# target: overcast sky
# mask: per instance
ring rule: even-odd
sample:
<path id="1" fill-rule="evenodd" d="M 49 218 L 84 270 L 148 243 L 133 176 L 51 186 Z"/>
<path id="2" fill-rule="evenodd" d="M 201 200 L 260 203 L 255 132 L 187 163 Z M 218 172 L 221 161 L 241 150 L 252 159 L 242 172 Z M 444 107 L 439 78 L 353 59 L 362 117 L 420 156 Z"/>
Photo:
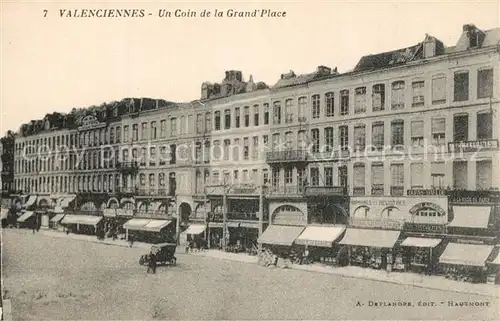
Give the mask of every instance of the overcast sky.
<path id="1" fill-rule="evenodd" d="M 224 71 L 232 69 L 241 70 L 246 81 L 251 73 L 256 81 L 263 81 L 270 85 L 274 84 L 282 73 L 293 70 L 297 73 L 312 72 L 318 65 L 337 66 L 341 73 L 353 68 L 361 56 L 406 47 L 422 41 L 427 32 L 450 46 L 455 44 L 461 34 L 463 23 L 473 23 L 483 30 L 500 26 L 500 10 L 498 1 L 436 1 L 410 2 L 385 0 L 378 2 L 359 1 L 301 2 L 241 2 L 237 3 L 200 1 L 192 2 L 82 2 L 26 3 L 2 1 L 1 52 L 1 115 L 0 133 L 4 133 L 9 129 L 17 131 L 22 123 L 41 118 L 47 113 L 55 111 L 67 112 L 76 107 L 85 107 L 127 97 L 142 97 L 161 98 L 174 101 L 189 101 L 199 98 L 202 81 L 220 82 L 224 76 Z M 286 11 L 286 18 L 277 19 L 207 18 L 157 18 L 158 9 L 174 10 L 178 8 L 196 11 L 233 9 L 243 11 L 262 9 Z M 141 18 L 59 18 L 59 9 L 80 9 L 85 8 L 142 8 L 153 15 Z M 49 11 L 44 19 L 44 9 Z"/>

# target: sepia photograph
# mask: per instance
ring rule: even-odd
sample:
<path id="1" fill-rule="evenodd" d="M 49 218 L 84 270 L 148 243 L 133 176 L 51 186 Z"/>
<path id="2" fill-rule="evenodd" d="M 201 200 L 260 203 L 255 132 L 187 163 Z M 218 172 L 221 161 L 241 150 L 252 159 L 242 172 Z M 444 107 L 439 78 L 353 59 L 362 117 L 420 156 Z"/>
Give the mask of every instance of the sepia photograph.
<path id="1" fill-rule="evenodd" d="M 500 1 L 217 1 L 35 1 L 4 0 L 0 2 L 0 170 L 1 174 L 0 285 L 0 320 L 499 320 L 500 308 Z"/>

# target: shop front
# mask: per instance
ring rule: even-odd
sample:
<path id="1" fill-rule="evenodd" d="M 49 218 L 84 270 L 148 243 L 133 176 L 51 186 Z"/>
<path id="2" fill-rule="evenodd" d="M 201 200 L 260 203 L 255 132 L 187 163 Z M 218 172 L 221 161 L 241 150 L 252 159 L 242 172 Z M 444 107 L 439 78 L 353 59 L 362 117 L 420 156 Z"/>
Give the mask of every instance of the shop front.
<path id="1" fill-rule="evenodd" d="M 125 232 L 125 239 L 129 241 L 136 241 L 150 243 L 175 243 L 175 225 L 171 224 L 172 220 L 153 219 L 137 218 L 132 218 L 122 225 Z"/>
<path id="2" fill-rule="evenodd" d="M 443 239 L 439 238 L 409 237 L 408 237 L 401 242 L 404 270 L 409 271 L 429 274 L 433 274 L 436 269 L 436 265 L 439 252 L 438 246 L 442 243 Z"/>
<path id="3" fill-rule="evenodd" d="M 180 239 L 181 237 L 180 244 L 186 245 L 186 249 L 196 250 L 200 250 L 206 248 L 207 244 L 205 236 L 205 232 L 208 225 L 202 224 L 190 224 L 185 231 L 180 234 Z"/>
<path id="4" fill-rule="evenodd" d="M 487 283 L 492 284 L 500 284 L 500 247 L 496 246 L 493 251 L 492 260 L 487 262 Z"/>
<path id="5" fill-rule="evenodd" d="M 340 244 L 346 246 L 347 262 L 351 265 L 379 269 L 394 268 L 399 269 L 402 262 L 402 257 L 400 251 L 395 247 L 402 231 L 396 230 L 364 229 L 358 228 L 347 228 L 345 235 L 339 243 Z"/>
<path id="6" fill-rule="evenodd" d="M 65 228 L 67 232 L 70 232 L 76 234 L 99 235 L 103 232 L 102 216 L 93 215 L 77 214 L 66 214 L 60 222 Z"/>
<path id="7" fill-rule="evenodd" d="M 317 262 L 318 261 L 325 264 L 334 266 L 339 265 L 345 265 L 347 262 L 341 258 L 341 246 L 335 246 L 338 241 L 342 238 L 346 229 L 345 226 L 309 225 L 299 236 L 295 241 L 295 244 L 303 246 L 304 250 L 304 254 L 302 258 L 301 263 Z"/>
<path id="8" fill-rule="evenodd" d="M 494 247 L 493 245 L 477 244 L 472 244 L 449 242 L 439 259 L 440 269 L 441 273 L 450 279 L 475 283 L 485 283 L 487 279 L 487 271 L 486 262 L 491 257 Z"/>
<path id="9" fill-rule="evenodd" d="M 34 211 L 26 211 L 20 215 L 17 219 L 17 227 L 22 228 L 36 229 L 37 223 L 37 217 Z"/>
<path id="10" fill-rule="evenodd" d="M 257 242 L 262 245 L 263 250 L 260 254 L 260 261 L 262 265 L 277 265 L 279 260 L 290 262 L 293 258 L 294 253 L 300 252 L 300 249 L 295 249 L 293 246 L 294 242 L 297 238 L 304 230 L 306 226 L 276 225 L 270 225 L 258 239 Z"/>

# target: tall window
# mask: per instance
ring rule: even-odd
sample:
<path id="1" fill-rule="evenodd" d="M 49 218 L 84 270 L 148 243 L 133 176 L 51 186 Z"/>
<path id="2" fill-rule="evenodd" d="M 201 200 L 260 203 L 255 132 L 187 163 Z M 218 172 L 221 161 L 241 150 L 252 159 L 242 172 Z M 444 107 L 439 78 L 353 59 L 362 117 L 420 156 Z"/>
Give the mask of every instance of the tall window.
<path id="1" fill-rule="evenodd" d="M 214 118 L 215 124 L 215 130 L 220 130 L 221 128 L 221 120 L 220 111 L 215 111 L 214 116 L 215 114 Z"/>
<path id="2" fill-rule="evenodd" d="M 333 117 L 334 115 L 334 94 L 333 92 L 329 92 L 325 94 L 326 117 Z"/>
<path id="3" fill-rule="evenodd" d="M 310 182 L 311 186 L 319 186 L 319 168 L 315 167 L 311 167 L 310 172 Z"/>
<path id="4" fill-rule="evenodd" d="M 177 118 L 173 117 L 170 119 L 170 123 L 171 137 L 175 137 L 177 134 Z"/>
<path id="5" fill-rule="evenodd" d="M 273 124 L 281 124 L 281 102 L 279 101 L 275 101 L 273 104 Z"/>
<path id="6" fill-rule="evenodd" d="M 305 139 L 305 131 L 301 130 L 303 131 L 299 131 L 297 135 L 297 145 L 298 149 L 303 149 L 307 147 L 307 143 Z"/>
<path id="7" fill-rule="evenodd" d="M 333 149 L 334 143 L 334 134 L 333 127 L 326 127 L 324 130 L 324 134 L 325 144 L 329 151 L 330 151 Z"/>
<path id="8" fill-rule="evenodd" d="M 254 136 L 253 138 L 252 151 L 252 159 L 257 159 L 259 150 L 258 151 L 259 145 L 259 138 L 258 136 Z"/>
<path id="9" fill-rule="evenodd" d="M 240 116 L 241 112 L 239 107 L 236 107 L 235 110 L 235 127 L 238 128 L 240 127 Z"/>
<path id="10" fill-rule="evenodd" d="M 123 140 L 124 142 L 128 142 L 129 140 L 129 126 L 127 125 L 126 124 L 123 128 Z"/>
<path id="11" fill-rule="evenodd" d="M 453 188 L 455 189 L 459 189 L 466 190 L 468 187 L 467 178 L 468 174 L 467 165 L 467 161 L 454 161 L 453 164 Z"/>
<path id="12" fill-rule="evenodd" d="M 285 123 L 289 123 L 288 124 L 293 122 L 293 113 L 292 109 L 293 107 L 292 103 L 292 99 L 287 99 L 285 102 Z"/>
<path id="13" fill-rule="evenodd" d="M 226 109 L 225 111 L 224 109 L 224 115 L 225 119 L 224 126 L 225 129 L 230 129 L 231 127 L 231 111 L 230 109 Z"/>
<path id="14" fill-rule="evenodd" d="M 416 148 L 425 146 L 424 145 L 424 122 L 422 121 L 412 121 L 411 124 L 411 136 L 412 146 Z"/>
<path id="15" fill-rule="evenodd" d="M 324 168 L 325 186 L 333 186 L 333 168 L 331 167 L 326 167 Z"/>
<path id="16" fill-rule="evenodd" d="M 120 143 L 121 141 L 121 128 L 122 127 L 118 126 L 116 128 L 116 143 Z"/>
<path id="17" fill-rule="evenodd" d="M 293 171 L 292 167 L 285 167 L 285 184 L 289 185 L 293 183 Z"/>
<path id="18" fill-rule="evenodd" d="M 425 82 L 423 81 L 416 81 L 412 82 L 412 107 L 419 107 L 424 106 L 425 102 Z"/>
<path id="19" fill-rule="evenodd" d="M 254 124 L 252 125 L 256 126 L 259 126 L 260 115 L 259 112 L 259 105 L 255 105 L 253 106 L 254 116 Z"/>
<path id="20" fill-rule="evenodd" d="M 485 98 L 492 97 L 493 95 L 493 69 L 481 69 L 483 70 L 478 70 L 477 79 L 477 98 Z"/>
<path id="21" fill-rule="evenodd" d="M 403 195 L 404 187 L 404 168 L 403 164 L 391 164 L 391 195 L 394 196 L 399 196 Z"/>
<path id="22" fill-rule="evenodd" d="M 377 84 L 373 86 L 372 101 L 372 110 L 375 111 L 380 111 L 385 109 L 385 85 L 383 84 Z"/>
<path id="23" fill-rule="evenodd" d="M 355 114 L 362 113 L 366 112 L 366 87 L 360 87 L 355 89 L 354 106 L 354 112 Z"/>
<path id="24" fill-rule="evenodd" d="M 483 112 L 477 114 L 477 138 L 478 140 L 485 139 L 491 139 L 493 130 L 492 125 L 492 116 L 491 112 Z"/>
<path id="25" fill-rule="evenodd" d="M 199 134 L 203 133 L 203 115 L 201 114 L 197 114 L 196 117 L 196 133 Z"/>
<path id="26" fill-rule="evenodd" d="M 233 146 L 231 146 L 233 154 L 233 161 L 237 161 L 239 160 L 240 150 L 240 140 L 241 139 L 237 138 L 235 140 L 234 138 Z"/>
<path id="27" fill-rule="evenodd" d="M 221 145 L 219 140 L 215 140 L 213 143 L 214 148 L 213 155 L 214 160 L 219 161 L 221 157 L 222 152 L 221 149 Z"/>
<path id="28" fill-rule="evenodd" d="M 492 175 L 493 177 L 492 168 L 492 161 L 490 160 L 482 160 L 476 162 L 476 187 L 478 190 L 482 190 L 489 189 L 492 187 Z"/>
<path id="29" fill-rule="evenodd" d="M 395 110 L 399 109 L 403 109 L 405 104 L 405 82 L 403 81 L 397 81 L 392 83 L 391 105 L 391 109 Z"/>
<path id="30" fill-rule="evenodd" d="M 401 148 L 404 144 L 404 121 L 402 120 L 394 120 L 391 122 L 392 142 L 392 146 L 394 147 L 401 146 Z"/>
<path id="31" fill-rule="evenodd" d="M 445 167 L 445 163 L 443 162 L 432 162 L 431 165 L 431 171 L 432 187 L 441 189 L 445 187 L 444 185 Z"/>
<path id="32" fill-rule="evenodd" d="M 160 137 L 162 138 L 166 138 L 166 120 L 161 120 L 160 123 Z"/>
<path id="33" fill-rule="evenodd" d="M 446 140 L 446 136 L 445 132 L 446 128 L 445 118 L 439 118 L 437 119 L 432 119 L 431 124 L 431 131 L 432 135 L 433 143 L 434 146 L 445 145 Z"/>
<path id="34" fill-rule="evenodd" d="M 348 133 L 348 126 L 344 125 L 343 126 L 339 126 L 339 141 L 341 149 L 344 150 L 348 149 L 349 144 Z"/>
<path id="35" fill-rule="evenodd" d="M 340 115 L 348 115 L 349 113 L 349 91 L 347 90 L 342 90 L 340 93 Z"/>
<path id="36" fill-rule="evenodd" d="M 466 71 L 462 71 L 460 72 L 456 72 L 454 75 L 454 101 L 467 101 L 469 98 L 469 73 Z"/>
<path id="37" fill-rule="evenodd" d="M 318 153 L 319 151 L 319 129 L 312 129 L 311 132 L 313 146 L 312 147 L 312 152 L 314 153 Z"/>
<path id="38" fill-rule="evenodd" d="M 224 151 L 223 159 L 225 160 L 229 160 L 230 146 L 230 141 L 231 140 L 227 139 L 225 140 L 224 141 L 224 149 L 223 153 Z"/>
<path id="39" fill-rule="evenodd" d="M 279 186 L 280 178 L 280 172 L 278 168 L 272 170 L 272 180 L 271 182 L 272 186 L 276 187 Z"/>
<path id="40" fill-rule="evenodd" d="M 141 125 L 141 140 L 146 140 L 147 138 L 147 123 L 145 122 L 144 121 Z"/>
<path id="41" fill-rule="evenodd" d="M 306 121 L 307 100 L 307 97 L 300 97 L 298 100 L 298 118 L 299 122 L 303 122 Z"/>
<path id="42" fill-rule="evenodd" d="M 364 164 L 358 163 L 353 165 L 353 194 L 357 196 L 361 195 L 365 195 L 365 168 Z"/>
<path id="43" fill-rule="evenodd" d="M 279 150 L 280 144 L 280 134 L 278 133 L 276 133 L 272 135 L 272 150 L 274 151 Z"/>
<path id="44" fill-rule="evenodd" d="M 318 119 L 320 116 L 320 95 L 316 94 L 312 96 L 312 118 L 314 119 Z"/>
<path id="45" fill-rule="evenodd" d="M 384 123 L 380 121 L 378 122 L 374 122 L 372 125 L 372 144 L 375 149 L 379 151 L 383 149 L 384 143 Z"/>
<path id="46" fill-rule="evenodd" d="M 454 126 L 453 124 L 454 131 L 454 135 L 453 140 L 456 142 L 467 141 L 468 139 L 468 114 L 464 114 L 462 115 L 458 115 L 454 116 Z"/>
<path id="47" fill-rule="evenodd" d="M 248 137 L 244 137 L 243 142 L 244 142 L 244 146 L 243 155 L 244 160 L 248 160 L 249 158 L 249 139 Z"/>
<path id="48" fill-rule="evenodd" d="M 446 101 L 446 76 L 442 74 L 443 75 L 438 75 L 433 77 L 432 82 L 432 103 L 433 105 L 445 103 Z"/>
<path id="49" fill-rule="evenodd" d="M 410 165 L 411 173 L 411 177 L 410 175 L 411 183 L 411 188 L 422 188 L 423 186 L 423 164 L 421 163 L 413 163 Z"/>
<path id="50" fill-rule="evenodd" d="M 157 128 L 156 124 L 157 125 L 156 121 L 152 121 L 151 124 L 151 139 L 157 139 Z"/>
<path id="51" fill-rule="evenodd" d="M 361 125 L 356 125 L 354 128 L 354 133 L 355 149 L 358 151 L 362 151 L 365 149 L 366 141 L 366 128 L 364 124 L 359 124 Z"/>
<path id="52" fill-rule="evenodd" d="M 264 109 L 264 125 L 268 125 L 269 123 L 269 105 L 268 103 L 264 103 L 263 105 Z"/>
<path id="53" fill-rule="evenodd" d="M 212 120 L 211 113 L 206 113 L 205 116 L 205 132 L 211 132 L 212 130 Z"/>
<path id="54" fill-rule="evenodd" d="M 347 173 L 347 166 L 339 166 L 338 169 L 338 182 L 339 186 L 346 187 L 347 187 L 348 178 Z"/>
<path id="55" fill-rule="evenodd" d="M 293 136 L 292 138 L 293 133 L 290 131 L 285 133 L 285 147 L 287 150 L 291 150 L 293 146 Z"/>
<path id="56" fill-rule="evenodd" d="M 384 168 L 383 163 L 373 163 L 371 168 L 372 190 L 372 195 L 383 195 L 384 193 Z"/>

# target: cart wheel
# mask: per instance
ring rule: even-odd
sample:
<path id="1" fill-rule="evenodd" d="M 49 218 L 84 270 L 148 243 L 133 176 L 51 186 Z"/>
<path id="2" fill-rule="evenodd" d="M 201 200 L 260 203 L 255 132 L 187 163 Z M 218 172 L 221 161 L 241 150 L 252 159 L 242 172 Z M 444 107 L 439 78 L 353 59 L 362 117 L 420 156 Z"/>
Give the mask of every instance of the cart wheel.
<path id="1" fill-rule="evenodd" d="M 176 258 L 172 258 L 170 262 L 172 266 L 175 266 L 176 264 Z"/>
<path id="2" fill-rule="evenodd" d="M 139 260 L 139 264 L 141 265 L 144 265 L 144 259 L 142 256 Z"/>

